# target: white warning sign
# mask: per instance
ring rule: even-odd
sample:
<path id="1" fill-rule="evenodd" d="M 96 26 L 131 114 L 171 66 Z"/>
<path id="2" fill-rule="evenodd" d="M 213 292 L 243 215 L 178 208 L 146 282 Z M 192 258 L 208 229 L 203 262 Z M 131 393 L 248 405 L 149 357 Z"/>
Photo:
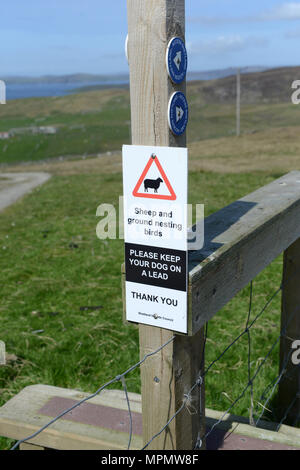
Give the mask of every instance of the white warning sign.
<path id="1" fill-rule="evenodd" d="M 187 333 L 187 249 L 187 190 L 188 168 L 187 149 L 179 148 L 135 146 L 123 146 L 124 223 L 126 276 L 126 316 L 128 321 L 151 325 L 184 333 Z"/>

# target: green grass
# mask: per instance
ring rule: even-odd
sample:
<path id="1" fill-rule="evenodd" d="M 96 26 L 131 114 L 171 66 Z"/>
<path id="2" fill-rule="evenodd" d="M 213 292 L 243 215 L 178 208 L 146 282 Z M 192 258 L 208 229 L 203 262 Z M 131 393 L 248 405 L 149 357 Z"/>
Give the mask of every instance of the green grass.
<path id="1" fill-rule="evenodd" d="M 129 135 L 130 113 L 128 103 L 119 101 L 114 97 L 106 104 L 102 106 L 100 111 L 78 112 L 74 114 L 65 113 L 63 109 L 56 111 L 42 119 L 36 117 L 32 118 L 2 117 L 0 121 L 0 131 L 5 131 L 14 128 L 45 126 L 57 126 L 57 133 L 53 135 L 46 135 L 42 134 L 34 135 L 29 131 L 24 134 L 16 134 L 8 140 L 0 140 L 0 163 L 14 163 L 28 161 L 38 161 L 55 157 L 75 155 L 94 154 L 120 149 L 123 143 L 129 143 Z"/>
<path id="2" fill-rule="evenodd" d="M 101 167 L 100 159 L 95 159 L 94 171 L 89 174 L 81 167 L 83 174 L 59 175 L 60 167 L 55 168 L 56 175 L 51 180 L 0 214 L 0 339 L 7 343 L 8 365 L 0 367 L 0 406 L 27 385 L 41 383 L 93 392 L 103 383 L 125 370 L 139 359 L 137 328 L 123 324 L 120 267 L 123 260 L 123 240 L 100 241 L 96 237 L 96 208 L 103 202 L 117 204 L 122 191 L 121 174 L 115 173 L 117 166 Z M 294 168 L 299 154 L 298 133 L 300 108 L 287 103 L 249 104 L 242 107 L 242 130 L 246 133 L 269 130 L 237 139 L 231 137 L 235 129 L 235 106 L 229 103 L 207 105 L 192 86 L 188 91 L 191 111 L 188 132 L 189 143 L 211 139 L 191 147 L 190 169 L 198 169 L 202 159 L 217 161 L 210 168 L 218 172 L 218 159 L 230 159 L 226 174 L 198 171 L 190 171 L 190 203 L 204 203 L 206 216 L 279 176 L 284 169 L 275 165 L 275 158 L 282 160 L 288 169 Z M 0 108 L 0 131 L 21 127 L 54 125 L 59 129 L 56 135 L 18 135 L 9 140 L 0 140 L 0 163 L 14 163 L 40 160 L 72 155 L 92 155 L 121 148 L 122 144 L 130 142 L 129 128 L 130 122 L 129 95 L 127 90 L 89 92 L 58 98 L 40 98 L 11 102 Z M 206 406 L 218 410 L 226 410 L 243 389 L 248 380 L 248 343 L 245 335 L 208 373 L 206 381 Z M 210 364 L 245 327 L 249 306 L 249 286 L 244 289 L 209 323 L 206 356 L 206 365 Z M 279 334 L 280 300 L 278 295 L 251 331 L 251 368 L 252 374 Z M 252 319 L 281 283 L 282 260 L 280 256 L 254 280 Z M 276 347 L 254 383 L 254 399 L 256 408 L 260 412 L 259 398 L 265 387 L 277 376 L 279 352 Z M 248 415 L 250 397 L 248 392 L 232 411 L 237 414 Z M 137 370 L 128 377 L 127 383 L 130 391 L 140 392 L 140 378 Z M 248 161 L 251 173 L 243 173 L 238 167 Z M 10 441 L 0 438 L 0 448 L 9 448 Z M 83 309 L 94 305 L 102 308 Z"/>
<path id="3" fill-rule="evenodd" d="M 230 104 L 204 104 L 198 103 L 196 97 L 191 96 L 191 111 L 190 109 L 191 118 L 188 129 L 188 137 L 190 142 L 207 139 L 213 139 L 235 135 L 236 131 L 236 108 L 234 103 Z M 243 134 L 252 133 L 272 128 L 275 128 L 299 125 L 300 111 L 300 107 L 287 103 L 273 103 L 263 104 L 258 103 L 254 104 L 241 105 L 241 129 Z"/>
<path id="4" fill-rule="evenodd" d="M 96 207 L 103 202 L 117 204 L 122 190 L 121 174 L 55 176 L 46 184 L 0 214 L 0 313 L 1 319 L 0 338 L 6 342 L 8 354 L 18 357 L 0 368 L 0 406 L 27 385 L 40 383 L 92 392 L 108 380 L 126 369 L 138 360 L 138 334 L 135 326 L 125 326 L 122 322 L 122 311 L 120 267 L 123 260 L 123 240 L 100 241 L 96 237 Z M 190 203 L 205 203 L 206 216 L 253 190 L 273 180 L 275 176 L 268 176 L 261 173 L 228 175 L 198 172 L 190 174 Z M 221 410 L 226 409 L 247 381 L 247 342 L 243 339 L 207 375 L 206 406 Z M 209 339 L 207 345 L 207 365 L 214 359 L 244 327 L 248 311 L 249 288 L 245 288 L 209 325 Z M 258 363 L 278 334 L 280 313 L 279 297 L 277 298 L 254 329 L 252 367 Z M 258 277 L 254 285 L 254 314 L 258 312 L 267 299 L 280 284 L 282 260 L 278 259 Z M 275 351 L 255 386 L 257 398 L 268 383 L 277 375 L 279 351 Z M 127 384 L 131 392 L 140 392 L 140 379 L 138 370 L 128 376 Z M 248 394 L 233 411 L 246 415 L 250 400 Z M 1 438 L 0 447 L 9 448 L 10 441 Z M 81 310 L 87 306 L 101 306 L 101 309 Z"/>
<path id="5" fill-rule="evenodd" d="M 14 128 L 45 126 L 51 125 L 57 127 L 58 131 L 56 135 L 33 135 L 28 131 L 23 135 L 16 135 L 8 140 L 0 140 L 0 163 L 7 163 L 14 164 L 19 162 L 44 160 L 62 156 L 89 155 L 120 149 L 122 145 L 130 142 L 130 111 L 129 90 L 103 90 L 83 93 L 57 98 L 39 98 L 11 101 L 0 108 L 0 131 L 7 131 Z M 188 84 L 188 95 L 190 107 L 190 120 L 188 128 L 188 143 L 204 140 L 235 135 L 235 104 L 230 102 L 224 103 L 204 103 L 195 86 Z M 300 107 L 288 102 L 282 103 L 271 103 L 263 103 L 243 104 L 241 111 L 241 124 L 242 132 L 247 134 L 265 130 L 271 127 L 276 128 L 292 126 L 298 127 L 300 118 Z"/>

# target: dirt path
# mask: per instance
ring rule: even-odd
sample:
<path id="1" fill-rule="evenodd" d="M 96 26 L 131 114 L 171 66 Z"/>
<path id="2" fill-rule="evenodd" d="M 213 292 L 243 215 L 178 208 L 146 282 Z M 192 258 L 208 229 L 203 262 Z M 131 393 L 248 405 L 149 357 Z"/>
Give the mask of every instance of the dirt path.
<path id="1" fill-rule="evenodd" d="M 47 173 L 40 173 L 0 173 L 0 211 L 12 204 L 21 197 L 36 187 L 46 182 L 51 176 L 51 175 Z"/>

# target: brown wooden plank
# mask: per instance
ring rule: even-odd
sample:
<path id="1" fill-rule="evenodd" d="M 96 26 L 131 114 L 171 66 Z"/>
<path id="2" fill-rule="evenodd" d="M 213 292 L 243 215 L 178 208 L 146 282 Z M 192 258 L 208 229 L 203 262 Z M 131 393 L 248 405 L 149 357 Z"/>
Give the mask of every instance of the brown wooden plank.
<path id="1" fill-rule="evenodd" d="M 130 419 L 128 410 L 122 410 L 118 408 L 85 402 L 61 418 L 62 420 L 66 420 L 88 425 L 95 426 L 122 432 L 129 433 L 130 425 Z M 69 398 L 54 396 L 43 406 L 38 410 L 38 414 L 53 418 L 57 416 L 65 410 L 75 405 L 78 401 Z M 142 435 L 142 418 L 140 413 L 131 412 L 133 433 L 137 435 Z"/>
<path id="2" fill-rule="evenodd" d="M 0 435 L 10 438 L 19 440 L 31 435 L 52 419 L 54 410 L 46 416 L 40 412 L 54 397 L 59 397 L 65 404 L 78 401 L 88 396 L 88 394 L 74 390 L 42 385 L 35 385 L 24 389 L 0 408 Z M 105 423 L 101 426 L 95 423 L 81 422 L 77 420 L 60 419 L 27 443 L 41 446 L 49 449 L 66 450 L 126 450 L 129 442 L 129 431 L 126 426 L 116 429 L 106 428 Z M 104 390 L 101 395 L 93 398 L 87 404 L 97 407 L 99 413 L 103 412 L 103 407 L 107 407 L 109 413 L 113 407 L 115 415 L 119 414 L 121 421 L 127 412 L 127 403 L 124 391 Z M 131 409 L 134 414 L 141 414 L 141 404 L 140 395 L 129 393 Z M 131 449 L 142 449 L 142 439 L 139 434 L 133 434 Z M 83 419 L 80 410 L 79 417 Z M 74 417 L 78 416 L 76 412 Z"/>
<path id="3" fill-rule="evenodd" d="M 25 442 L 26 443 L 21 443 L 19 447 L 21 451 L 28 450 L 43 450 L 41 451 L 45 450 L 45 448 L 40 446 L 29 444 Z"/>
<path id="4" fill-rule="evenodd" d="M 300 430 L 286 425 L 281 425 L 277 432 L 277 423 L 261 421 L 258 428 L 250 426 L 248 418 L 227 414 L 206 408 L 206 429 L 211 428 L 222 416 L 223 420 L 216 428 L 218 432 L 208 441 L 209 449 L 213 445 L 215 449 L 227 449 L 240 446 L 246 449 L 250 447 L 268 449 L 273 446 L 273 448 L 300 448 Z M 57 397 L 73 401 L 83 398 L 88 395 L 77 391 L 44 385 L 34 385 L 24 389 L 0 408 L 0 435 L 16 439 L 24 437 L 49 420 L 49 417 L 40 414 L 41 407 L 48 406 L 54 399 L 57 405 Z M 107 441 L 105 448 L 102 439 L 105 436 L 101 425 L 99 434 L 98 426 L 87 426 L 79 422 L 83 416 L 75 416 L 75 421 L 66 423 L 64 420 L 55 424 L 53 428 L 46 429 L 40 436 L 35 438 L 31 443 L 23 443 L 20 448 L 25 449 L 40 450 L 44 447 L 48 448 L 65 450 L 72 449 L 121 449 L 120 442 L 115 441 L 121 436 L 125 435 L 127 440 L 128 434 L 111 433 L 112 442 Z M 104 406 L 125 412 L 127 405 L 126 400 L 123 392 L 118 390 L 105 390 L 100 396 L 94 397 L 91 401 L 93 405 L 98 405 L 101 410 Z M 141 396 L 137 394 L 129 394 L 131 406 L 135 413 L 141 414 Z M 138 437 L 139 446 L 134 448 L 140 449 L 143 441 Z M 59 409 L 51 408 L 51 416 Z"/>

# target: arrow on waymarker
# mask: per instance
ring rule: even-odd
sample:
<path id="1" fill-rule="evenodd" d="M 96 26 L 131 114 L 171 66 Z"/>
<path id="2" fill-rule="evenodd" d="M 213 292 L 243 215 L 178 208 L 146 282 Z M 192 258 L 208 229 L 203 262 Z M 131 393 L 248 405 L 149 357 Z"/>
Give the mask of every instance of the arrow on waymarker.
<path id="1" fill-rule="evenodd" d="M 174 62 L 178 70 L 180 69 L 180 67 L 182 59 L 182 55 L 181 51 L 178 51 L 174 59 Z"/>
<path id="2" fill-rule="evenodd" d="M 176 122 L 177 122 L 182 119 L 182 118 L 184 114 L 184 110 L 180 107 L 176 107 Z"/>

